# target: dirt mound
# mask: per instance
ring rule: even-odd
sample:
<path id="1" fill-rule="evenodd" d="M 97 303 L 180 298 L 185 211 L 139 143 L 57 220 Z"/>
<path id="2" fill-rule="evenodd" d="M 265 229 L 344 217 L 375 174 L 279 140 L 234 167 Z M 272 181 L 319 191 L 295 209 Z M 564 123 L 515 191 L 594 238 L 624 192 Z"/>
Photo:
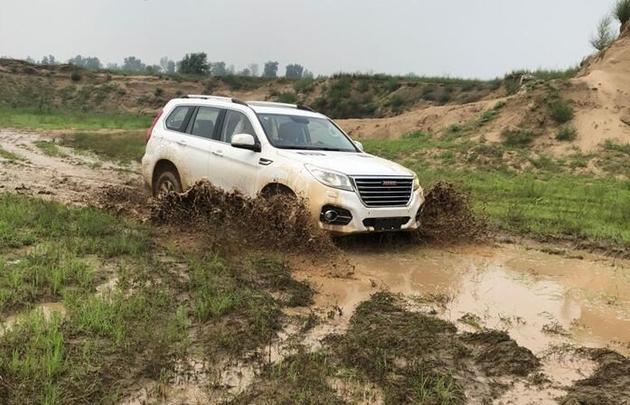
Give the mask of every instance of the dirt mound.
<path id="1" fill-rule="evenodd" d="M 314 252 L 335 250 L 328 234 L 318 229 L 313 222 L 311 215 L 303 202 L 289 196 L 276 196 L 272 198 L 248 198 L 235 192 L 227 193 L 202 180 L 183 194 L 171 193 L 156 201 L 151 210 L 151 219 L 158 224 L 165 224 L 214 232 L 235 241 L 246 242 L 255 246 Z"/>
<path id="2" fill-rule="evenodd" d="M 355 367 L 364 372 L 368 379 L 382 387 L 386 403 L 440 403 L 441 393 L 447 393 L 450 400 L 445 403 L 463 403 L 467 401 L 486 404 L 505 389 L 496 377 L 509 376 L 524 376 L 538 368 L 539 362 L 528 349 L 520 347 L 503 332 L 485 332 L 476 334 L 460 335 L 453 324 L 428 314 L 406 310 L 397 296 L 386 293 L 376 293 L 369 300 L 359 305 L 351 320 L 349 330 L 345 335 L 329 337 L 327 342 L 347 366 Z M 488 362 L 499 359 L 493 368 Z"/>
<path id="3" fill-rule="evenodd" d="M 626 404 L 630 403 L 630 359 L 611 351 L 603 349 L 590 349 L 592 359 L 598 362 L 600 365 L 595 374 L 588 378 L 578 381 L 571 387 L 567 396 L 563 398 L 562 404 L 569 405 L 577 404 L 588 405 Z"/>
<path id="4" fill-rule="evenodd" d="M 121 215 L 131 216 L 143 220 L 147 219 L 150 213 L 149 194 L 143 190 L 141 185 L 130 186 L 118 185 L 102 186 L 96 196 L 96 205 L 100 208 Z"/>
<path id="5" fill-rule="evenodd" d="M 462 340 L 472 345 L 476 363 L 482 368 L 487 375 L 511 375 L 526 376 L 533 370 L 540 366 L 540 361 L 535 357 L 531 351 L 523 347 L 518 346 L 516 342 L 510 338 L 508 334 L 502 331 L 487 331 L 483 332 L 470 334 L 465 334 Z"/>
<path id="6" fill-rule="evenodd" d="M 480 238 L 487 232 L 487 226 L 483 218 L 473 212 L 470 196 L 451 183 L 439 181 L 433 184 L 425 196 L 425 206 L 421 216 L 421 225 L 420 234 L 423 238 L 443 242 Z"/>

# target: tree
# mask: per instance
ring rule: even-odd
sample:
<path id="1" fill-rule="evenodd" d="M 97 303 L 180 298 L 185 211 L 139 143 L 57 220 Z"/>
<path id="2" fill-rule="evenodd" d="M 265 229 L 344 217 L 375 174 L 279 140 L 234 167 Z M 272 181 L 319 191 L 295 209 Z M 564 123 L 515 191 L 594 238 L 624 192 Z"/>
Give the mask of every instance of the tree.
<path id="1" fill-rule="evenodd" d="M 285 76 L 288 78 L 295 78 L 297 79 L 302 78 L 303 72 L 304 74 L 304 67 L 298 64 L 290 64 L 286 66 L 286 72 Z"/>
<path id="2" fill-rule="evenodd" d="M 167 74 L 174 74 L 176 70 L 176 63 L 168 58 L 169 57 L 162 57 L 160 60 L 160 66 L 163 72 Z"/>
<path id="3" fill-rule="evenodd" d="M 179 72 L 186 74 L 207 74 L 210 67 L 207 61 L 207 54 L 202 52 L 194 53 L 186 54 L 184 58 L 179 62 Z"/>
<path id="4" fill-rule="evenodd" d="M 144 63 L 138 58 L 134 56 L 125 57 L 121 68 L 123 71 L 134 72 L 141 72 L 145 71 L 146 67 Z"/>
<path id="5" fill-rule="evenodd" d="M 151 74 L 158 74 L 162 72 L 162 67 L 159 65 L 147 65 L 145 69 L 146 73 Z"/>
<path id="6" fill-rule="evenodd" d="M 41 61 L 40 64 L 45 65 L 53 65 L 57 64 L 55 57 L 52 55 L 47 55 L 49 56 L 44 56 Z"/>
<path id="7" fill-rule="evenodd" d="M 597 31 L 592 37 L 590 41 L 591 44 L 596 50 L 601 51 L 611 45 L 614 40 L 614 35 L 611 26 L 612 20 L 610 16 L 604 16 L 600 21 L 597 27 Z"/>
<path id="8" fill-rule="evenodd" d="M 277 76 L 278 67 L 279 63 L 275 61 L 267 61 L 264 66 L 263 77 L 272 78 L 278 77 Z"/>
<path id="9" fill-rule="evenodd" d="M 250 70 L 248 68 L 244 68 L 244 69 L 238 72 L 237 75 L 240 76 L 244 76 L 248 77 L 252 75 Z"/>
<path id="10" fill-rule="evenodd" d="M 93 70 L 100 69 L 102 66 L 100 60 L 96 57 L 83 57 L 80 55 L 78 55 L 73 58 L 69 59 L 69 63 L 76 66 L 88 69 L 95 69 Z"/>
<path id="11" fill-rule="evenodd" d="M 211 64 L 211 74 L 214 76 L 226 76 L 228 72 L 226 68 L 226 63 L 224 62 L 217 62 Z"/>
<path id="12" fill-rule="evenodd" d="M 251 76 L 255 77 L 259 76 L 259 65 L 255 63 L 251 63 L 253 64 L 249 64 L 247 68 L 249 71 Z"/>

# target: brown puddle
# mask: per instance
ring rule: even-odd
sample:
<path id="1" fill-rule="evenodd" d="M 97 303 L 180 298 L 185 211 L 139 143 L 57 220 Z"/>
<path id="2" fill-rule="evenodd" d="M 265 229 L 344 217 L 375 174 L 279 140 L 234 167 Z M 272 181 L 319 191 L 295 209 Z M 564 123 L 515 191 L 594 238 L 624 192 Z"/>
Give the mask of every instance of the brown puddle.
<path id="1" fill-rule="evenodd" d="M 337 314 L 336 319 L 315 328 L 312 334 L 314 342 L 329 333 L 343 331 L 356 306 L 375 292 L 384 290 L 411 296 L 445 296 L 439 312 L 442 317 L 456 323 L 461 330 L 473 330 L 482 327 L 507 331 L 518 344 L 526 347 L 538 354 L 554 345 L 567 343 L 592 347 L 609 347 L 626 355 L 630 353 L 630 266 L 628 262 L 583 254 L 584 258 L 562 256 L 510 245 L 495 246 L 466 246 L 447 249 L 423 248 L 412 248 L 395 253 L 379 252 L 346 252 L 356 267 L 352 278 L 333 278 L 308 271 L 299 272 L 298 277 L 308 279 L 318 290 L 316 304 L 321 310 Z"/>

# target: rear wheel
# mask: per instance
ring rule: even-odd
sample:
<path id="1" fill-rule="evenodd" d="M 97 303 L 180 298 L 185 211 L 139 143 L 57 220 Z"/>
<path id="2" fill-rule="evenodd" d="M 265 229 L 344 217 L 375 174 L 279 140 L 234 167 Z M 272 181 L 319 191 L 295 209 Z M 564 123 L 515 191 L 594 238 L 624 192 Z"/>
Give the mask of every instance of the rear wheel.
<path id="1" fill-rule="evenodd" d="M 157 197 L 173 192 L 180 193 L 182 192 L 181 182 L 177 173 L 175 173 L 170 170 L 166 170 L 161 172 L 156 181 L 154 185 L 153 192 L 154 196 Z"/>

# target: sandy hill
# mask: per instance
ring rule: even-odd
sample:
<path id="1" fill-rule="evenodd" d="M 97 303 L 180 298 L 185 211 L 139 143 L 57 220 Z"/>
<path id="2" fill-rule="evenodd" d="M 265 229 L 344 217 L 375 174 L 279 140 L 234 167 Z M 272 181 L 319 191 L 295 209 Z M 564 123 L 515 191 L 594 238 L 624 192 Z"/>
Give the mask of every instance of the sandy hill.
<path id="1" fill-rule="evenodd" d="M 560 153 L 572 150 L 575 145 L 584 151 L 592 150 L 607 139 L 622 143 L 630 143 L 630 25 L 610 47 L 587 61 L 575 78 L 568 80 L 558 80 L 547 82 L 525 82 L 518 93 L 512 96 L 459 105 L 434 106 L 407 112 L 395 117 L 380 119 L 356 119 L 342 120 L 341 125 L 357 138 L 395 138 L 411 132 L 422 131 L 438 134 L 446 132 L 454 125 L 470 129 L 467 134 L 474 138 L 483 137 L 490 141 L 501 141 L 503 131 L 520 129 L 534 132 L 537 136 L 533 147 L 548 149 L 553 152 Z M 550 116 L 549 105 L 560 100 L 570 105 L 574 112 L 574 118 L 567 124 L 558 124 Z M 577 132 L 577 139 L 571 143 L 555 141 L 555 136 L 564 125 L 574 127 Z M 483 113 L 494 109 L 496 113 L 491 120 L 480 125 Z"/>

